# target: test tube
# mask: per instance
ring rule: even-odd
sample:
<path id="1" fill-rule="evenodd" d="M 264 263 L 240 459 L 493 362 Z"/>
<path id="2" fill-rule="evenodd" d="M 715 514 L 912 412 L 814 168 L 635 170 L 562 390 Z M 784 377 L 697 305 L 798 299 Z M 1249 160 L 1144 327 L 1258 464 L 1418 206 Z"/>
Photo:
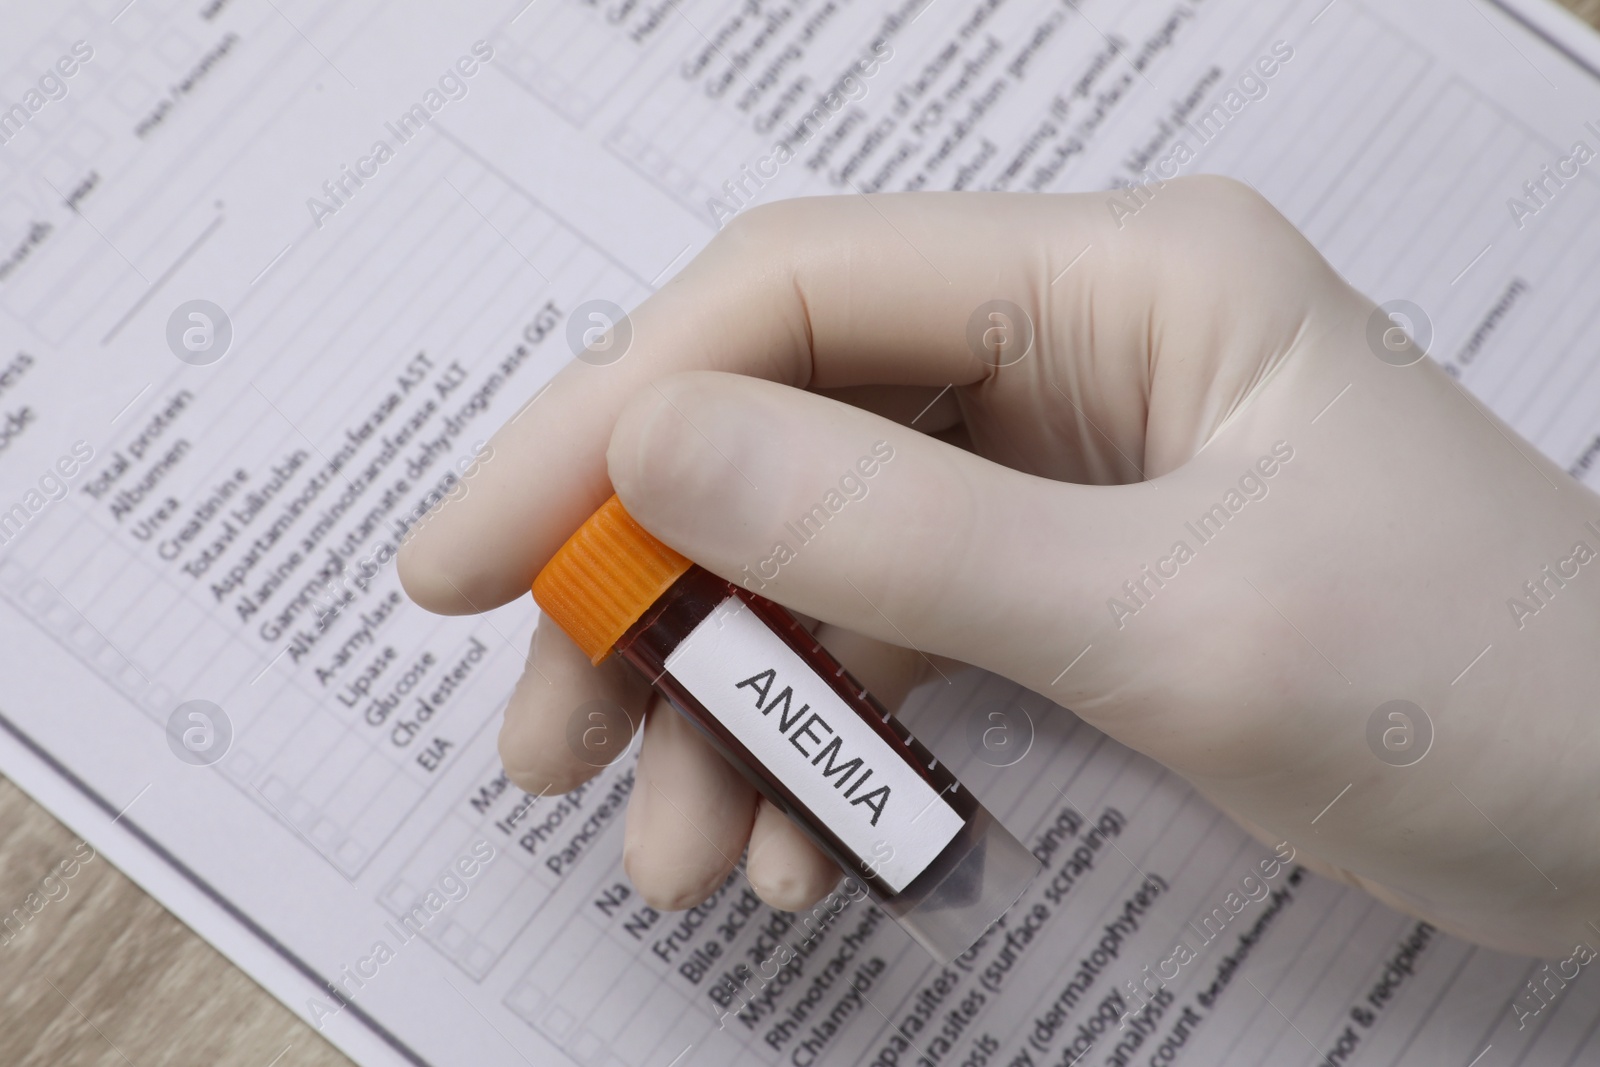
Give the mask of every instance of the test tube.
<path id="1" fill-rule="evenodd" d="M 612 495 L 566 542 L 536 577 L 532 589 L 539 607 L 597 664 L 615 652 L 635 668 L 707 737 L 761 794 L 803 828 L 843 871 L 862 881 L 878 904 L 939 962 L 948 962 L 968 949 L 1021 895 L 1042 866 L 922 744 L 848 673 L 787 610 L 700 567 L 650 535 Z"/>

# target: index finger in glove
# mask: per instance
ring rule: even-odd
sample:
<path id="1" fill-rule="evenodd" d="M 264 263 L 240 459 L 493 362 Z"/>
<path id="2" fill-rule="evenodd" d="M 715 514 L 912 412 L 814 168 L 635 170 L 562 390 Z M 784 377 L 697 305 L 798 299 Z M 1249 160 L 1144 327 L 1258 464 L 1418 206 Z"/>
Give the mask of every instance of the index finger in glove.
<path id="1" fill-rule="evenodd" d="M 929 194 L 806 198 L 753 209 L 731 222 L 683 272 L 629 315 L 632 341 L 623 359 L 601 367 L 578 360 L 560 370 L 546 390 L 495 435 L 492 449 L 509 461 L 487 465 L 476 475 L 474 491 L 440 509 L 401 549 L 399 570 L 408 593 L 427 609 L 444 613 L 483 611 L 517 598 L 559 545 L 610 493 L 605 455 L 613 424 L 625 404 L 663 377 L 690 370 L 729 371 L 803 388 L 831 389 L 866 384 L 969 385 L 996 374 L 985 350 L 983 307 L 999 298 L 1013 302 L 1035 323 L 1070 333 L 1072 347 L 1118 365 L 1117 374 L 1099 373 L 1090 389 L 1117 392 L 1133 452 L 1143 451 L 1153 295 L 1203 305 L 1208 273 L 1185 270 L 1197 254 L 1212 255 L 1227 233 L 1214 212 L 1152 211 L 1151 225 L 1120 234 L 1100 195 Z M 1074 267 L 1075 258 L 1092 246 L 1098 260 Z M 1279 273 L 1261 284 L 1294 284 Z M 1285 322 L 1299 320 L 1285 300 Z"/>

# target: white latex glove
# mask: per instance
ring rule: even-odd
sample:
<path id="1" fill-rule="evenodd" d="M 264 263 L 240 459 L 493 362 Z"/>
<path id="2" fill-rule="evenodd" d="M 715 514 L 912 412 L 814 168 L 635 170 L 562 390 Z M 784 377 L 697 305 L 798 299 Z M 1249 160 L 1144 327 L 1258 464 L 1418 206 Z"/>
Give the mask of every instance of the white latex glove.
<path id="1" fill-rule="evenodd" d="M 1505 950 L 1564 955 L 1599 922 L 1595 810 L 1600 778 L 1593 705 L 1600 688 L 1600 565 L 1574 559 L 1576 543 L 1600 550 L 1600 502 L 1471 400 L 1429 359 L 1402 367 L 1378 358 L 1368 335 L 1374 304 L 1348 287 L 1284 219 L 1248 188 L 1218 178 L 1170 181 L 1133 217 L 1114 218 L 1106 195 L 918 194 L 795 200 L 743 213 L 686 270 L 632 313 L 632 348 L 613 365 L 572 364 L 491 442 L 495 458 L 402 549 L 400 574 L 411 597 L 435 612 L 479 611 L 526 595 L 535 572 L 614 486 L 628 510 L 669 545 L 734 582 L 777 572 L 759 592 L 825 624 L 819 636 L 892 707 L 916 679 L 922 652 L 975 664 L 1016 680 L 1177 771 L 1266 842 L 1291 841 L 1302 859 L 1446 930 Z M 626 830 L 625 865 L 647 901 L 678 909 L 705 897 L 749 843 L 748 878 L 771 904 L 796 909 L 826 892 L 839 874 L 783 815 L 766 805 L 675 712 L 650 713 Z M 524 789 L 567 790 L 592 773 L 564 742 L 573 710 L 602 696 L 643 717 L 651 692 L 618 661 L 594 669 L 562 633 L 542 624 L 500 737 L 504 764 Z M 1390 766 L 1367 740 L 1374 711 L 1393 699 L 1420 705 L 1433 724 L 1431 750 L 1414 766 Z M 803 546 L 787 527 L 825 499 L 880 441 L 894 456 Z M 1037 330 L 1031 351 L 1013 364 L 1018 338 L 985 361 L 968 341 L 1001 342 L 974 314 L 992 299 L 1019 304 Z M 1546 581 L 1542 608 L 1517 616 L 1507 604 L 1531 580 Z M 1406 723 L 1383 715 L 1378 732 L 1401 744 Z M 1544 565 L 1565 568 L 1564 587 L 1542 577 Z"/>

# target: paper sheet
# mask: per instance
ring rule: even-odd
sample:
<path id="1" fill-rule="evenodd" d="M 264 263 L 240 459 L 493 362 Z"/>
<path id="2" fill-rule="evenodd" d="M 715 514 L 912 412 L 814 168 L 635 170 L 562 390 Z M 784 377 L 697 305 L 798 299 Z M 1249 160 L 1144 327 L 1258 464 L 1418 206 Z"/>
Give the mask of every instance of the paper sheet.
<path id="1" fill-rule="evenodd" d="M 641 905 L 620 869 L 620 814 L 633 777 L 626 757 L 576 795 L 533 799 L 508 784 L 494 754 L 496 726 L 535 620 L 528 599 L 477 618 L 436 619 L 407 604 L 382 551 L 564 361 L 596 300 L 631 307 L 680 268 L 732 213 L 783 195 L 908 189 L 1112 190 L 1185 145 L 1197 170 L 1238 175 L 1268 195 L 1359 288 L 1426 309 L 1436 357 L 1542 450 L 1583 475 L 1600 455 L 1600 322 L 1587 291 L 1600 250 L 1594 169 L 1527 193 L 1581 141 L 1600 147 L 1600 49 L 1590 31 L 1550 4 L 1477 0 L 1216 0 L 1053 3 L 829 0 L 381 5 L 367 0 L 91 0 L 8 9 L 0 56 L 0 647 L 6 648 L 0 768 L 361 1064 L 950 1064 L 1580 1064 L 1600 1057 L 1600 994 L 1581 978 L 1526 1015 L 1536 964 L 1458 943 L 1271 857 L 1175 778 L 1013 685 L 972 671 L 920 694 L 907 716 L 919 734 L 1047 864 L 1047 874 L 971 959 L 941 970 L 874 909 L 852 904 L 761 997 L 728 1016 L 734 966 L 760 964 L 793 919 L 756 905 L 739 873 L 703 908 L 662 916 Z M 1036 726 L 1025 775 L 975 759 L 967 731 L 991 710 L 1021 708 Z M 1131 983 L 1168 958 L 1180 936 L 1201 948 L 1142 1017 L 1119 1030 Z"/>

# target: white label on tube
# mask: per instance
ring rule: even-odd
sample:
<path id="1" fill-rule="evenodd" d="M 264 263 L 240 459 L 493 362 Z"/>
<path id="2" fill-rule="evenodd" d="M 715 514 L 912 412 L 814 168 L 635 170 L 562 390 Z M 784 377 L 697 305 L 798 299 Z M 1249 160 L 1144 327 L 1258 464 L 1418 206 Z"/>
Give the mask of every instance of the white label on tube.
<path id="1" fill-rule="evenodd" d="M 666 660 L 666 669 L 776 778 L 856 855 L 869 864 L 895 893 L 900 891 L 921 873 L 960 830 L 964 822 L 939 793 L 739 598 L 732 596 L 697 626 Z"/>

